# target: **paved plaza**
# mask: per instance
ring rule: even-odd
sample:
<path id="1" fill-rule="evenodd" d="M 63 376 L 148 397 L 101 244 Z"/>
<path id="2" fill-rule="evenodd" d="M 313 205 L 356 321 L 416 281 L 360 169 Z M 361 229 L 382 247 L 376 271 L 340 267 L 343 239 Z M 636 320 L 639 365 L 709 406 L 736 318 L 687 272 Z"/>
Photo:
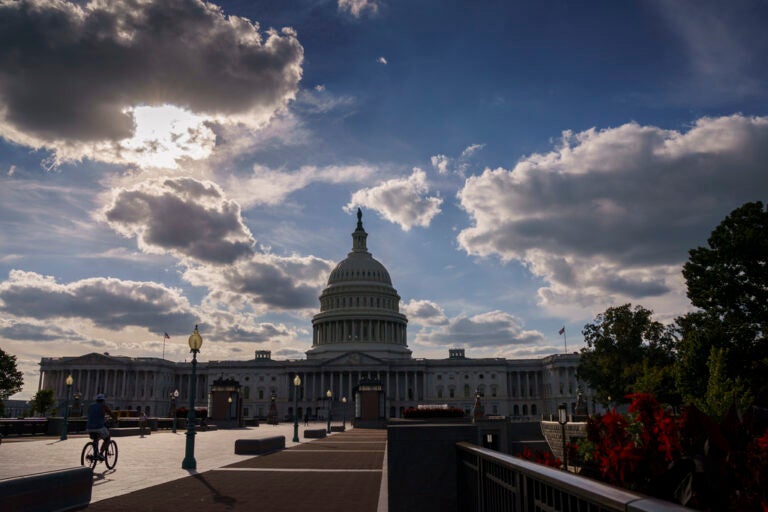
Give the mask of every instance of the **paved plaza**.
<path id="1" fill-rule="evenodd" d="M 196 472 L 181 469 L 186 440 L 185 432 L 156 431 L 144 437 L 132 436 L 115 438 L 119 448 L 119 457 L 115 470 L 107 470 L 103 463 L 96 466 L 90 510 L 164 510 L 178 506 L 188 510 L 248 510 L 258 506 L 264 510 L 327 510 L 386 511 L 386 431 L 353 429 L 316 440 L 300 438 L 300 443 L 292 443 L 293 425 L 287 424 L 198 432 L 195 439 Z M 83 435 L 70 435 L 66 442 L 55 438 L 18 439 L 8 438 L 0 445 L 0 479 L 78 466 L 82 447 L 89 439 Z M 286 436 L 286 450 L 258 457 L 234 454 L 234 440 L 275 436 Z M 326 423 L 319 422 L 306 427 L 300 424 L 299 435 L 306 428 L 323 428 Z"/>

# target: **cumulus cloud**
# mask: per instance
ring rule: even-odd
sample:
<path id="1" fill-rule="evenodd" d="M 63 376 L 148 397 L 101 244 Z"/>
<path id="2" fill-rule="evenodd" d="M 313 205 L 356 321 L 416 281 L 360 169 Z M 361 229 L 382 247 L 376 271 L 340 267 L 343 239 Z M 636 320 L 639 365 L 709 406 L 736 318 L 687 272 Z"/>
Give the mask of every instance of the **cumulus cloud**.
<path id="1" fill-rule="evenodd" d="M 191 309 L 187 300 L 179 290 L 152 282 L 129 281 L 110 278 L 89 278 L 67 284 L 57 283 L 54 277 L 13 269 L 9 274 L 9 279 L 0 284 L 0 311 L 22 319 L 26 318 L 45 320 L 61 318 L 90 320 L 94 325 L 112 330 L 118 330 L 130 326 L 142 326 L 157 334 L 167 331 L 182 331 L 198 321 L 198 317 Z M 12 333 L 33 330 L 27 323 L 5 324 L 3 329 Z"/>
<path id="2" fill-rule="evenodd" d="M 101 211 L 101 216 L 113 229 L 127 237 L 137 237 L 139 248 L 148 253 L 172 253 L 178 257 L 187 257 L 210 263 L 226 264 L 251 254 L 254 240 L 250 232 L 243 222 L 239 205 L 234 201 L 226 199 L 220 187 L 211 182 L 181 177 L 152 179 L 138 184 L 130 188 L 118 188 L 114 190 L 111 202 Z"/>
<path id="3" fill-rule="evenodd" d="M 428 300 L 412 300 L 401 305 L 401 312 L 407 316 L 410 324 L 417 324 L 434 326 L 447 324 L 448 320 L 443 309 L 437 304 Z"/>
<path id="4" fill-rule="evenodd" d="M 355 17 L 359 18 L 367 11 L 374 15 L 378 13 L 379 4 L 379 0 L 338 0 L 338 7 L 339 11 L 344 11 L 348 12 Z"/>
<path id="5" fill-rule="evenodd" d="M 381 64 L 385 65 L 389 64 L 388 63 L 387 59 L 385 57 L 381 56 L 376 60 Z"/>
<path id="6" fill-rule="evenodd" d="M 429 190 L 425 172 L 415 167 L 410 177 L 404 178 L 398 178 L 386 181 L 374 187 L 362 189 L 353 193 L 350 201 L 345 207 L 345 211 L 352 211 L 359 205 L 376 211 L 389 221 L 400 225 L 404 231 L 408 231 L 414 226 L 428 227 L 432 219 L 441 212 L 440 205 L 444 202 L 442 198 L 428 196 Z"/>
<path id="7" fill-rule="evenodd" d="M 519 319 L 505 312 L 497 310 L 468 317 L 460 316 L 452 318 L 441 327 L 434 329 L 420 332 L 416 335 L 415 342 L 432 346 L 471 347 L 502 347 L 510 345 L 527 346 L 541 345 L 544 341 L 543 335 L 537 331 L 524 330 Z"/>
<path id="8" fill-rule="evenodd" d="M 699 119 L 686 133 L 630 123 L 615 128 L 600 130 L 592 129 L 576 134 L 565 132 L 559 146 L 547 154 L 534 154 L 522 159 L 513 169 L 486 169 L 481 175 L 470 177 L 457 195 L 463 208 L 470 214 L 474 224 L 458 234 L 459 246 L 469 254 L 483 256 L 497 255 L 504 260 L 518 260 L 549 283 L 539 291 L 541 302 L 551 305 L 575 303 L 585 307 L 648 297 L 669 298 L 670 294 L 681 294 L 680 267 L 689 249 L 703 244 L 711 231 L 729 211 L 747 201 L 761 198 L 768 185 L 765 163 L 768 159 L 768 118 L 737 116 Z"/>
<path id="9" fill-rule="evenodd" d="M 486 146 L 480 143 L 468 145 L 460 154 L 457 158 L 451 158 L 443 154 L 439 154 L 431 156 L 430 160 L 433 167 L 437 170 L 439 174 L 444 175 L 451 173 L 451 172 L 464 178 L 470 165 L 470 161 L 473 155 Z"/>
<path id="10" fill-rule="evenodd" d="M 117 161 L 125 159 L 126 141 L 134 135 L 136 124 L 135 107 L 173 105 L 215 121 L 236 121 L 262 125 L 295 96 L 302 73 L 303 50 L 293 30 L 286 28 L 279 32 L 271 29 L 262 34 L 258 23 L 241 17 L 224 15 L 218 6 L 200 0 L 124 1 L 79 3 L 49 0 L 0 3 L 0 136 L 28 147 L 53 149 L 57 159 L 77 160 L 84 157 Z M 210 137 L 210 133 L 200 130 L 195 136 Z"/>
<path id="11" fill-rule="evenodd" d="M 433 167 L 437 170 L 439 174 L 448 174 L 448 166 L 451 160 L 448 156 L 441 154 L 431 156 L 431 163 Z"/>
<path id="12" fill-rule="evenodd" d="M 206 286 L 209 290 L 205 305 L 216 308 L 222 307 L 232 310 L 248 308 L 260 314 L 270 311 L 287 310 L 316 309 L 318 305 L 318 295 L 335 263 L 312 256 L 280 256 L 269 254 L 254 254 L 251 258 L 238 261 L 228 266 L 196 266 L 188 268 L 183 274 L 183 278 L 195 286 Z"/>
<path id="13" fill-rule="evenodd" d="M 290 194 L 315 182 L 334 183 L 334 184 L 368 182 L 377 170 L 373 167 L 365 164 L 358 165 L 317 167 L 313 166 L 304 166 L 296 171 L 288 172 L 281 170 L 275 170 L 259 165 L 254 166 L 252 175 L 246 177 L 230 176 L 227 183 L 228 195 L 246 208 L 259 204 L 276 205 L 283 203 Z"/>

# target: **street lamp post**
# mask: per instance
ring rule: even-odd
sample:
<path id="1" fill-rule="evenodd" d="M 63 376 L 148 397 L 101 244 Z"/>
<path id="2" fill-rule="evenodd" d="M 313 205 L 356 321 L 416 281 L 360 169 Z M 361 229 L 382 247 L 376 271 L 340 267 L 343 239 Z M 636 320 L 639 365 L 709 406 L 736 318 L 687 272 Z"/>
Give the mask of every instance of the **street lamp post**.
<path id="1" fill-rule="evenodd" d="M 172 433 L 177 433 L 177 417 L 176 400 L 179 395 L 178 389 L 176 389 L 170 393 L 171 406 L 172 412 Z"/>
<path id="2" fill-rule="evenodd" d="M 300 388 L 301 382 L 301 377 L 297 374 L 293 381 L 295 387 L 294 390 L 295 405 L 294 408 L 294 429 L 293 442 L 299 442 L 298 429 L 298 396 Z"/>
<path id="3" fill-rule="evenodd" d="M 68 426 L 69 406 L 70 394 L 73 383 L 73 378 L 71 374 L 69 374 L 65 381 L 67 393 L 66 394 L 66 401 L 65 406 L 63 426 L 62 431 L 60 436 L 60 440 L 68 440 Z"/>
<path id="4" fill-rule="evenodd" d="M 346 411 L 346 407 L 347 399 L 344 395 L 341 400 L 343 405 L 342 406 L 343 423 L 342 426 L 343 430 L 345 430 Z"/>
<path id="5" fill-rule="evenodd" d="M 182 462 L 182 469 L 192 470 L 196 469 L 196 461 L 194 457 L 195 425 L 195 407 L 196 385 L 196 356 L 199 351 L 202 344 L 203 340 L 199 333 L 196 325 L 192 335 L 189 338 L 188 343 L 193 354 L 190 390 L 190 402 L 187 425 L 185 457 Z"/>
<path id="6" fill-rule="evenodd" d="M 328 414 L 327 433 L 330 434 L 331 432 L 331 412 L 332 396 L 332 392 L 329 388 L 326 393 L 326 396 L 328 400 Z"/>
<path id="7" fill-rule="evenodd" d="M 561 403 L 558 407 L 558 422 L 561 426 L 562 434 L 562 442 L 563 464 L 563 469 L 567 471 L 568 469 L 567 463 L 566 440 L 566 433 L 565 426 L 568 422 L 567 411 L 567 407 L 566 403 Z"/>

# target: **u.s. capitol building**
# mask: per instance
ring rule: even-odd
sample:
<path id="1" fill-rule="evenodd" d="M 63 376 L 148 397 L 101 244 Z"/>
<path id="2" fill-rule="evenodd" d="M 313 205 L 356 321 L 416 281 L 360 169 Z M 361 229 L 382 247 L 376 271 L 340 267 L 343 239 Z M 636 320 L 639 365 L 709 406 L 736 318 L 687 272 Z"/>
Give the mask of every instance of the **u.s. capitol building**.
<path id="1" fill-rule="evenodd" d="M 200 407 L 209 407 L 211 389 L 222 384 L 236 388 L 241 409 L 236 414 L 243 418 L 266 417 L 274 396 L 279 418 L 292 416 L 294 411 L 295 375 L 301 378 L 298 406 L 299 415 L 324 416 L 330 389 L 333 411 L 344 408 L 348 418 L 354 413 L 353 392 L 361 381 L 381 383 L 384 418 L 399 417 L 406 408 L 427 404 L 445 404 L 470 411 L 477 392 L 481 395 L 486 414 L 519 419 L 534 419 L 542 414 L 555 413 L 559 403 L 566 402 L 571 410 L 576 403 L 578 354 L 557 354 L 538 359 L 470 358 L 462 348 L 449 349 L 446 359 L 413 358 L 407 344 L 407 317 L 399 311 L 400 299 L 387 270 L 367 249 L 367 237 L 359 209 L 357 226 L 352 235 L 352 251 L 334 268 L 320 297 L 320 311 L 312 318 L 313 336 L 312 346 L 302 360 L 272 360 L 270 351 L 257 351 L 253 360 L 212 361 L 198 363 L 195 404 Z M 134 358 L 95 353 L 77 357 L 42 358 L 39 389 L 53 389 L 57 398 L 63 400 L 67 397 L 66 378 L 72 374 L 74 385 L 70 391 L 89 401 L 97 393 L 105 393 L 112 408 L 140 410 L 150 415 L 165 416 L 169 412 L 169 396 L 178 389 L 177 407 L 188 404 L 192 364 L 149 357 Z"/>

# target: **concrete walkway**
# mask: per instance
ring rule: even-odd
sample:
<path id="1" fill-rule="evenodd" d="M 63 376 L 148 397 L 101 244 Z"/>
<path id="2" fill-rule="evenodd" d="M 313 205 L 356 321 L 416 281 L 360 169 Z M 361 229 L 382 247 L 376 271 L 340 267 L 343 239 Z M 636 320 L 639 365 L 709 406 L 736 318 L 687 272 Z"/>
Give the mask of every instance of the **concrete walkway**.
<path id="1" fill-rule="evenodd" d="M 157 431 L 143 438 L 136 436 L 115 438 L 119 449 L 118 463 L 113 471 L 100 464 L 96 466 L 90 510 L 167 510 L 182 507 L 187 510 L 249 510 L 258 507 L 265 510 L 305 511 L 330 510 L 383 511 L 387 510 L 385 456 L 386 430 L 350 430 L 317 440 L 301 439 L 300 443 L 292 443 L 293 424 L 279 424 L 228 430 L 198 432 L 195 439 L 196 472 L 180 469 L 185 452 L 186 436 L 184 432 Z M 70 435 L 66 442 L 55 439 L 18 440 L 6 439 L 0 446 L 0 479 L 80 465 L 80 453 L 88 438 L 81 435 Z M 285 435 L 287 450 L 260 457 L 234 455 L 234 444 L 237 439 L 269 437 Z M 323 428 L 324 422 L 308 426 L 299 425 L 300 436 L 305 428 Z"/>

